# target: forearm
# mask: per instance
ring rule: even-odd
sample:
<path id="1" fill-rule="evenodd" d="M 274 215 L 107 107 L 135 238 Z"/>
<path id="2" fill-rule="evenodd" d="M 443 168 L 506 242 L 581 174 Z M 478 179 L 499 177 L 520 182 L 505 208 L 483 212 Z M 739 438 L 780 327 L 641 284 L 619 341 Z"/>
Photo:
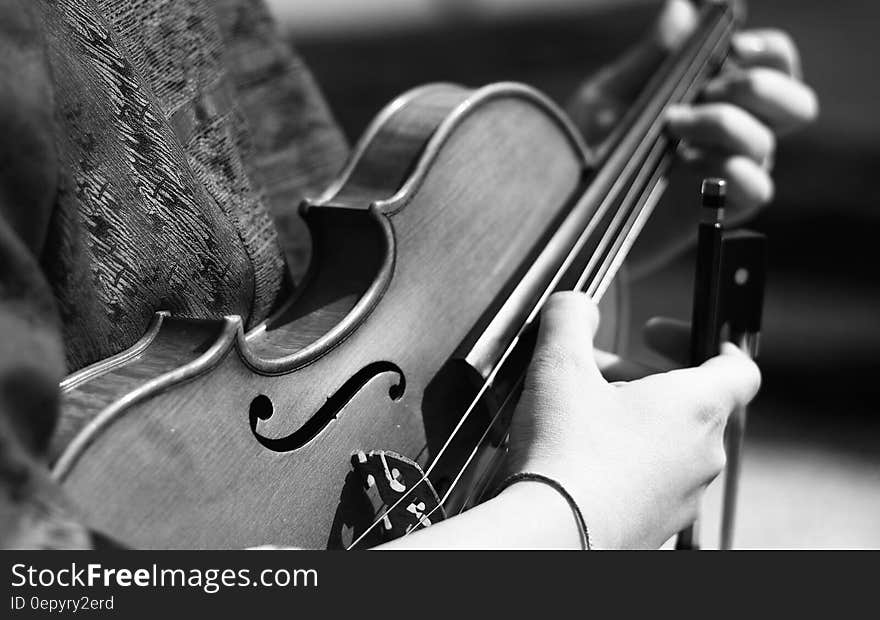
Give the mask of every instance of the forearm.
<path id="1" fill-rule="evenodd" d="M 376 548 L 383 550 L 483 549 L 488 550 L 517 549 L 580 549 L 581 544 L 579 527 L 571 508 L 563 496 L 547 485 L 537 482 L 526 481 L 513 484 L 496 497 L 460 514 Z"/>

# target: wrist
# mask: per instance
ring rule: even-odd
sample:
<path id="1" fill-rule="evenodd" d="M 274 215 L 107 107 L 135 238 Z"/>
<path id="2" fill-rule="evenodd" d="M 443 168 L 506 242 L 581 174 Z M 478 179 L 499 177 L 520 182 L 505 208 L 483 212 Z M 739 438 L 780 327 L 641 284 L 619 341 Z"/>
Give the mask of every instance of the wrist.
<path id="1" fill-rule="evenodd" d="M 519 472 L 532 472 L 546 477 L 558 483 L 572 499 L 580 512 L 587 530 L 592 550 L 622 548 L 619 524 L 611 513 L 612 504 L 602 498 L 602 490 L 596 486 L 587 484 L 587 476 L 556 461 L 543 459 L 537 462 L 531 460 L 528 465 L 514 468 L 509 475 Z M 531 480 L 523 480 L 512 483 L 508 489 L 524 486 L 540 488 L 541 498 L 548 498 L 549 494 L 555 495 L 555 500 L 548 502 L 553 508 L 553 515 L 543 515 L 547 518 L 553 517 L 558 525 L 572 527 L 577 534 L 581 530 L 575 512 L 564 494 L 545 483 Z M 558 509 L 562 507 L 562 517 L 560 519 Z"/>
<path id="2" fill-rule="evenodd" d="M 528 529 L 540 533 L 540 547 L 576 550 L 582 548 L 581 527 L 566 498 L 551 486 L 534 480 L 520 480 L 512 483 L 501 491 L 497 499 L 507 504 L 518 513 Z"/>

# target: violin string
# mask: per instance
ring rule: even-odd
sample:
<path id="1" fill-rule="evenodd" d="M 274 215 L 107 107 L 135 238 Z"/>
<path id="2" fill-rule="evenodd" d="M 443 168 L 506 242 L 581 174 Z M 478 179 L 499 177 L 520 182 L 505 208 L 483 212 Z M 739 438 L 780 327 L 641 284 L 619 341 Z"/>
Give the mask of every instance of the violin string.
<path id="1" fill-rule="evenodd" d="M 404 494 L 353 541 L 348 549 L 355 547 L 393 510 L 409 497 L 418 486 L 425 482 L 464 424 L 488 390 L 519 341 L 519 334 L 507 348 L 450 435 L 420 479 L 407 490 Z M 475 457 L 486 437 L 493 427 L 515 390 L 512 390 L 505 399 L 465 462 L 458 472 L 450 487 L 444 495 L 439 504 L 428 513 L 420 518 L 420 522 L 429 517 L 445 503 Z M 576 244 L 567 257 L 562 266 L 557 272 L 526 321 L 526 326 L 530 325 L 548 297 L 555 289 L 558 283 L 564 276 L 570 264 L 578 255 L 583 244 Z M 606 256 L 604 264 L 610 261 L 606 251 L 613 238 L 606 230 L 594 256 Z M 589 273 L 593 260 L 584 271 Z M 616 216 L 611 224 L 617 222 Z"/>
<path id="2" fill-rule="evenodd" d="M 405 501 L 419 485 L 425 482 L 449 447 L 456 436 L 489 389 L 493 385 L 498 373 L 517 345 L 523 331 L 531 325 L 540 310 L 586 242 L 583 234 L 569 253 L 525 321 L 523 327 L 505 350 L 476 395 L 420 479 L 366 528 L 347 548 L 348 551 L 357 545 L 392 511 Z M 696 76 L 688 73 L 679 78 L 679 82 L 673 90 L 673 95 L 678 89 L 683 81 L 686 85 L 685 92 L 692 90 L 696 81 Z M 662 120 L 662 114 L 668 105 L 667 101 L 653 120 L 655 124 Z M 593 223 L 602 217 L 597 211 L 584 233 L 591 231 Z M 699 63 L 693 63 L 698 66 L 694 71 L 699 74 Z M 685 93 L 680 93 L 679 97 L 683 99 Z M 461 477 L 463 472 L 459 472 L 457 479 Z M 467 463 L 474 457 L 470 456 Z M 670 96 L 670 101 L 674 98 Z"/>
<path id="3" fill-rule="evenodd" d="M 628 211 L 628 215 L 623 225 L 627 229 L 623 235 L 614 235 L 619 239 L 609 253 L 605 255 L 605 259 L 591 280 L 590 288 L 595 290 L 589 295 L 595 299 L 601 296 L 604 291 L 604 282 L 615 274 L 614 264 L 619 262 L 625 255 L 647 216 L 652 211 L 657 198 L 656 191 L 661 182 L 658 176 L 662 177 L 668 155 L 665 148 L 661 148 L 657 154 L 657 148 L 652 153 L 651 160 L 658 159 L 657 165 L 653 167 L 645 166 L 647 170 L 654 169 L 650 183 L 641 191 L 635 206 Z M 431 516 L 446 503 L 454 490 L 499 419 L 511 399 L 516 393 L 524 377 L 520 377 L 507 395 L 473 449 L 461 469 L 436 507 L 422 517 L 422 521 Z M 583 291 L 587 286 L 587 277 L 592 270 L 586 267 L 573 290 Z M 458 514 L 464 511 L 472 496 L 472 491 L 464 500 Z"/>
<path id="4" fill-rule="evenodd" d="M 498 374 L 519 342 L 522 333 L 534 320 L 546 300 L 555 289 L 558 283 L 564 276 L 567 269 L 576 258 L 586 241 L 586 230 L 569 252 L 562 264 L 553 277 L 525 321 L 523 329 L 515 336 L 504 351 L 464 413 L 420 479 L 414 484 L 396 501 L 389 507 L 348 546 L 349 551 L 358 544 L 391 512 L 407 499 L 418 486 L 426 481 L 465 423 L 492 385 Z"/>
<path id="5" fill-rule="evenodd" d="M 572 248 L 531 311 L 524 323 L 523 329 L 515 336 L 504 351 L 472 401 L 420 479 L 414 484 L 396 501 L 389 507 L 349 545 L 348 549 L 351 549 L 361 542 L 387 515 L 407 499 L 418 486 L 426 481 L 465 423 L 490 388 L 504 364 L 515 349 L 523 332 L 532 323 L 547 299 L 554 290 L 580 252 L 587 241 L 592 224 L 579 238 L 577 242 Z M 593 221 L 602 217 L 598 214 Z"/>
<path id="6" fill-rule="evenodd" d="M 521 377 L 516 383 L 514 387 L 507 395 L 504 400 L 500 405 L 484 431 L 450 485 L 438 504 L 428 513 L 423 518 L 429 518 L 432 514 L 445 505 L 458 483 L 466 472 L 470 464 L 477 454 L 485 441 L 488 435 L 497 423 L 509 402 L 510 402 L 522 380 Z M 463 512 L 467 504 L 470 495 L 465 500 L 459 513 Z M 406 535 L 415 530 L 411 530 Z"/>
<path id="7" fill-rule="evenodd" d="M 517 335 L 505 351 L 450 435 L 420 479 L 352 542 L 348 549 L 355 547 L 393 510 L 409 497 L 418 486 L 426 481 L 464 424 L 493 384 L 496 377 L 519 341 L 520 335 Z M 583 243 L 577 243 L 570 252 L 527 319 L 525 325 L 530 325 L 548 297 L 553 291 L 581 250 Z M 446 502 L 481 446 L 482 442 L 491 430 L 511 395 L 508 396 L 492 420 L 459 472 L 438 506 L 425 515 L 420 520 L 427 518 Z M 615 237 L 606 230 L 594 256 L 604 256 L 603 267 L 613 262 L 616 257 L 605 252 Z M 585 269 L 585 273 L 590 273 L 593 260 Z M 618 218 L 616 215 L 609 228 L 617 222 Z M 649 151 L 649 157 L 654 154 L 655 148 Z M 632 189 L 627 196 L 632 193 Z M 575 289 L 580 290 L 580 286 Z"/>
<path id="8" fill-rule="evenodd" d="M 515 338 L 511 344 L 505 351 L 501 359 L 495 366 L 458 422 L 419 480 L 404 492 L 402 496 L 389 507 L 348 546 L 346 550 L 350 550 L 358 544 L 393 510 L 406 500 L 419 485 L 425 482 L 449 447 L 467 419 L 475 409 L 492 385 L 503 364 L 513 349 L 519 338 Z"/>
<path id="9" fill-rule="evenodd" d="M 601 295 L 610 278 L 614 276 L 622 261 L 626 257 L 635 237 L 641 230 L 648 215 L 652 212 L 656 202 L 658 187 L 665 189 L 664 176 L 671 162 L 671 154 L 678 146 L 678 140 L 659 141 L 653 146 L 622 203 L 634 205 L 627 209 L 620 209 L 605 235 L 612 249 L 603 256 L 603 261 L 595 271 L 585 270 L 573 288 L 575 290 L 587 290 L 591 297 Z M 607 246 L 603 238 L 603 248 Z"/>
<path id="10" fill-rule="evenodd" d="M 554 292 L 559 282 L 565 275 L 572 262 L 576 259 L 587 239 L 590 226 L 570 251 L 526 320 L 522 331 L 512 341 L 500 358 L 446 441 L 420 479 L 414 484 L 393 504 L 389 507 L 351 543 L 348 549 L 355 547 L 393 510 L 406 500 L 418 486 L 426 481 L 465 423 L 492 385 L 502 367 L 518 343 L 522 332 L 532 323 L 548 297 Z M 609 261 L 606 251 L 615 238 L 606 231 L 593 257 L 584 272 L 589 273 L 596 257 L 606 256 L 606 260 L 603 265 Z M 456 477 L 455 482 L 459 480 L 479 449 L 480 443 L 470 454 L 464 466 Z M 487 435 L 499 414 L 496 415 L 483 437 Z M 442 503 L 447 499 L 453 487 L 445 494 Z M 618 221 L 616 215 L 609 227 Z M 597 214 L 593 219 L 601 219 L 602 214 Z M 649 158 L 656 150 L 652 148 L 649 152 Z M 627 196 L 633 193 L 631 189 Z"/>

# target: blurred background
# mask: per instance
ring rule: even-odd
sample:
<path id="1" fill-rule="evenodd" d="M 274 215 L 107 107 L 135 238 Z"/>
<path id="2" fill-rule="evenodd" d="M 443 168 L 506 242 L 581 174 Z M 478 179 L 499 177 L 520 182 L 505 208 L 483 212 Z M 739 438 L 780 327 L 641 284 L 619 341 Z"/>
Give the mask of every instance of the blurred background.
<path id="1" fill-rule="evenodd" d="M 874 354 L 880 351 L 880 288 L 870 252 L 880 231 L 880 191 L 875 168 L 880 162 L 880 84 L 873 67 L 880 44 L 876 41 L 880 4 L 872 0 L 750 0 L 748 26 L 787 29 L 800 44 L 807 80 L 818 92 L 822 108 L 820 122 L 780 144 L 776 167 L 777 195 L 774 206 L 752 224 L 771 236 L 769 288 L 761 360 L 766 383 L 750 413 L 736 545 L 747 548 L 880 548 L 880 380 Z M 632 44 L 649 26 L 661 2 L 638 0 L 268 0 L 283 28 L 310 66 L 349 138 L 354 142 L 374 114 L 393 97 L 411 87 L 431 81 L 451 81 L 473 86 L 501 80 L 525 81 L 563 102 L 582 79 Z M 693 257 L 685 257 L 633 287 L 633 357 L 650 360 L 636 335 L 645 319 L 660 314 L 689 319 Z M 715 484 L 707 496 L 703 534 L 707 547 L 716 545 L 720 485 Z"/>

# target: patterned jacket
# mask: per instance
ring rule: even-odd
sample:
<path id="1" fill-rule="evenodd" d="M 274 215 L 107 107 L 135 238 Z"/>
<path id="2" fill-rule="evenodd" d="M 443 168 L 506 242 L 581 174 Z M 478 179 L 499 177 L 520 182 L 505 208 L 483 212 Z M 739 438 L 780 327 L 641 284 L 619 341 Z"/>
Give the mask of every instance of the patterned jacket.
<path id="1" fill-rule="evenodd" d="M 251 324 L 263 320 L 303 269 L 310 249 L 295 210 L 302 198 L 326 185 L 345 160 L 347 146 L 303 64 L 280 38 L 261 0 L 0 0 L 0 261 L 0 547 L 88 546 L 94 542 L 65 509 L 65 500 L 47 478 L 45 464 L 50 446 L 63 446 L 77 426 L 58 421 L 58 381 L 63 375 L 129 347 L 142 335 L 154 311 L 162 309 L 197 318 L 239 313 Z"/>

